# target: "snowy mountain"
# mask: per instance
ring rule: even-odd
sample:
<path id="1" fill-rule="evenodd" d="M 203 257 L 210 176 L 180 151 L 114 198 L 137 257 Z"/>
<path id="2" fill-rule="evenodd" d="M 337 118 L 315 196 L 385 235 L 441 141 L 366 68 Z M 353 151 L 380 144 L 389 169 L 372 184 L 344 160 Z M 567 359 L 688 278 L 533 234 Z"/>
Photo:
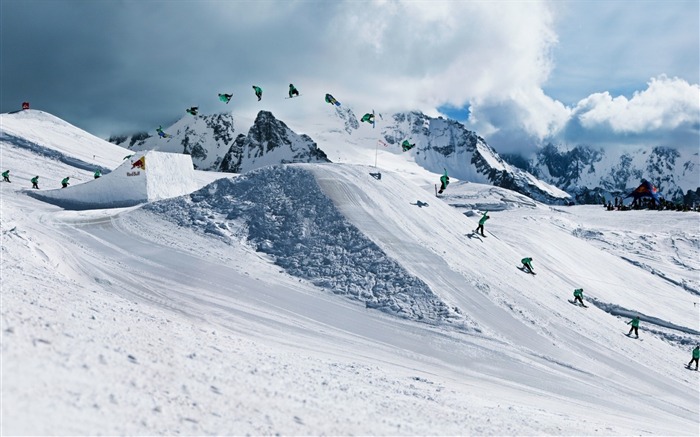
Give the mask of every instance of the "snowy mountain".
<path id="1" fill-rule="evenodd" d="M 569 195 L 555 187 L 539 180 L 531 174 L 507 163 L 480 137 L 473 132 L 468 130 L 459 122 L 440 117 L 436 118 L 429 117 L 419 112 L 394 114 L 387 126 L 382 127 L 381 131 L 384 139 L 389 144 L 399 146 L 404 139 L 416 144 L 413 154 L 416 163 L 431 172 L 440 173 L 445 168 L 449 175 L 460 180 L 492 185 L 508 189 L 528 196 L 541 202 L 553 204 L 566 204 L 569 200 Z"/>
<path id="2" fill-rule="evenodd" d="M 70 173 L 76 184 L 95 184 L 91 169 L 98 165 L 117 169 L 127 151 L 40 111 L 0 115 L 1 168 L 11 170 L 11 183 L 1 182 L 2 298 L 0 314 L 2 398 L 0 432 L 4 435 L 174 435 L 351 435 L 695 435 L 700 407 L 697 373 L 686 369 L 692 347 L 700 342 L 700 244 L 697 213 L 665 211 L 609 211 L 593 206 L 548 206 L 503 188 L 457 180 L 449 189 L 463 202 L 459 210 L 432 194 L 434 174 L 420 169 L 405 153 L 388 148 L 330 149 L 337 156 L 376 160 L 377 164 L 311 163 L 267 166 L 241 175 L 196 170 L 190 180 L 166 179 L 155 184 L 197 184 L 191 194 L 126 208 L 69 211 L 27 195 L 33 175 L 52 182 Z M 371 138 L 375 130 L 361 125 L 352 135 L 354 142 Z M 483 210 L 489 209 L 485 237 L 473 231 Z M 640 316 L 639 338 L 625 336 L 631 317 Z M 532 256 L 536 276 L 518 270 L 522 257 Z M 585 309 L 572 303 L 573 288 L 584 288 Z"/>
<path id="3" fill-rule="evenodd" d="M 152 149 L 191 154 L 197 168 L 239 173 L 265 165 L 288 162 L 322 162 L 326 157 L 324 152 L 338 148 L 373 148 L 379 140 L 385 146 L 400 151 L 400 144 L 405 138 L 417 145 L 407 156 L 416 164 L 428 171 L 440 175 L 445 168 L 453 179 L 489 184 L 519 192 L 539 201 L 554 204 L 564 204 L 570 201 L 569 194 L 536 178 L 531 174 L 507 163 L 481 138 L 456 121 L 429 117 L 419 112 L 399 113 L 389 116 L 378 116 L 375 137 L 363 142 L 355 141 L 357 136 L 364 137 L 360 132 L 361 124 L 350 107 L 330 105 L 320 123 L 304 123 L 303 129 L 309 131 L 310 135 L 300 137 L 269 112 L 261 110 L 247 136 L 240 134 L 234 139 L 232 114 L 212 116 L 186 117 L 165 131 L 174 137 L 166 139 L 152 138 L 133 140 L 144 135 L 114 137 L 109 140 L 136 150 Z M 318 139 L 318 147 L 312 138 Z"/>
<path id="4" fill-rule="evenodd" d="M 271 164 L 289 162 L 328 162 L 326 156 L 308 136 L 298 135 L 290 130 L 284 123 L 276 119 L 270 112 L 260 111 L 253 124 L 242 129 L 237 127 L 233 114 L 227 113 L 208 115 L 187 116 L 165 129 L 167 137 L 151 136 L 141 133 L 128 136 L 113 136 L 108 141 L 137 151 L 154 150 L 187 154 L 191 156 L 196 169 L 240 173 Z"/>
<path id="5" fill-rule="evenodd" d="M 538 151 L 537 156 L 526 164 L 526 168 L 541 179 L 546 181 L 573 195 L 580 201 L 589 193 L 595 191 L 605 194 L 607 198 L 618 195 L 625 195 L 637 187 L 643 178 L 651 181 L 668 200 L 681 201 L 688 191 L 697 191 L 700 187 L 700 155 L 697 150 L 689 152 L 685 149 L 678 149 L 666 147 L 656 147 L 649 149 L 640 148 L 627 151 L 617 149 L 609 150 L 581 145 L 568 150 L 563 150 L 555 145 L 549 144 Z"/>
<path id="6" fill-rule="evenodd" d="M 247 135 L 239 135 L 221 161 L 217 170 L 234 173 L 242 173 L 265 166 L 283 163 L 300 162 L 313 163 L 330 162 L 324 152 L 306 135 L 299 135 L 294 132 L 284 123 L 276 119 L 269 111 L 260 111 L 253 125 L 249 130 Z"/>

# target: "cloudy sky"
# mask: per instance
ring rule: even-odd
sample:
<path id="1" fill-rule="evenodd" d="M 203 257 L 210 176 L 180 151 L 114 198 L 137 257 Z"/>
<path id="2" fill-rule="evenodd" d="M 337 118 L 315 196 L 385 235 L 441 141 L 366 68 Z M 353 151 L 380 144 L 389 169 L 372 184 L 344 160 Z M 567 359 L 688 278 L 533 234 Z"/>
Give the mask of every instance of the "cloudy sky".
<path id="1" fill-rule="evenodd" d="M 294 102 L 296 114 L 311 116 L 327 91 L 360 113 L 373 109 L 380 111 L 421 110 L 430 115 L 443 114 L 464 122 L 500 152 L 530 152 L 542 142 L 612 146 L 644 144 L 700 148 L 700 1 L 656 1 L 309 1 L 103 0 L 99 1 L 3 0 L 0 4 L 1 112 L 16 111 L 24 100 L 99 136 L 153 130 L 182 118 L 185 109 L 196 104 L 204 114 L 231 110 L 243 120 L 252 120 L 259 109 L 275 110 L 291 103 L 284 99 L 290 82 L 299 87 L 303 98 Z M 234 98 L 228 106 L 217 100 L 217 92 L 233 92 Z M 264 89 L 263 101 L 258 103 L 251 88 L 254 83 Z"/>

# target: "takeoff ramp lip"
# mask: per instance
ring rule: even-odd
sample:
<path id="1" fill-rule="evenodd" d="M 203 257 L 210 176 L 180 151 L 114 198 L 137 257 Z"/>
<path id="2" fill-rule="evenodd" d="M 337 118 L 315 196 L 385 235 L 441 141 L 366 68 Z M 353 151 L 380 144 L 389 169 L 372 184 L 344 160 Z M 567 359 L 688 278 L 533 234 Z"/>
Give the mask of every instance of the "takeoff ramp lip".
<path id="1" fill-rule="evenodd" d="M 195 177 L 192 161 L 189 155 L 151 151 L 136 153 L 114 170 L 97 179 L 64 188 L 38 191 L 33 190 L 27 192 L 31 197 L 71 210 L 79 210 L 130 207 L 143 203 L 189 194 L 198 188 Z"/>

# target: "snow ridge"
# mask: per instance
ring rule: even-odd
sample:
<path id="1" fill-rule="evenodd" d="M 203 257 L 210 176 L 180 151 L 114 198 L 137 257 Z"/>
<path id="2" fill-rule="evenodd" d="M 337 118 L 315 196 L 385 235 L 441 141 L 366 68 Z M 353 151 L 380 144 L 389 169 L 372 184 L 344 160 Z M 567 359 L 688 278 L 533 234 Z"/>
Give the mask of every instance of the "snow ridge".
<path id="1" fill-rule="evenodd" d="M 289 274 L 308 280 L 315 285 L 381 310 L 404 318 L 431 323 L 454 320 L 458 317 L 431 290 L 423 281 L 412 275 L 345 219 L 332 202 L 321 190 L 312 173 L 298 165 L 282 165 L 255 170 L 237 178 L 219 180 L 184 198 L 152 203 L 145 208 L 181 225 L 215 235 L 229 242 L 240 240 L 246 241 L 258 251 L 268 255 Z"/>

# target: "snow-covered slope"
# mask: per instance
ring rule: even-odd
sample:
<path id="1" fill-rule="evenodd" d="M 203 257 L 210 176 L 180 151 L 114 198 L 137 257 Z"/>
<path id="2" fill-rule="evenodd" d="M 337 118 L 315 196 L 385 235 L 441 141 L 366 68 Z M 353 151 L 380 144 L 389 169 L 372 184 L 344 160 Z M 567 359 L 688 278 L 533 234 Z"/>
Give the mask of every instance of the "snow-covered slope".
<path id="1" fill-rule="evenodd" d="M 383 168 L 343 164 L 298 164 L 270 167 L 214 182 L 187 196 L 123 210 L 66 211 L 24 195 L 30 184 L 22 177 L 39 168 L 50 177 L 77 171 L 71 165 L 2 139 L 2 165 L 21 177 L 0 185 L 2 197 L 2 398 L 2 434 L 215 434 L 570 435 L 695 435 L 700 408 L 697 373 L 683 369 L 693 345 L 700 343 L 697 214 L 661 211 L 611 212 L 591 207 L 550 207 L 475 182 L 455 184 L 463 206 L 457 210 L 434 196 L 418 173 L 389 170 L 402 167 L 402 154 L 383 153 Z M 486 238 L 473 233 L 481 207 L 490 209 Z M 632 315 L 641 315 L 640 340 L 624 337 Z M 516 269 L 522 256 L 533 256 L 537 277 Z M 584 287 L 587 310 L 568 303 L 576 287 Z"/>

